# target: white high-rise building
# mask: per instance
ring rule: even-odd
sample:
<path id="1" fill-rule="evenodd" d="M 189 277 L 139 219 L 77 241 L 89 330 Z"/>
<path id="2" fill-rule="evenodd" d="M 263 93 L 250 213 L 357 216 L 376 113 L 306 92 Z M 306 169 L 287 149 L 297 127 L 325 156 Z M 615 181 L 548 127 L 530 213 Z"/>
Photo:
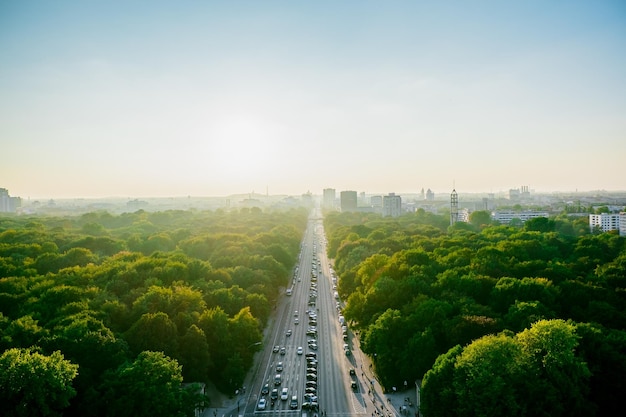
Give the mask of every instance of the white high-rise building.
<path id="1" fill-rule="evenodd" d="M 591 231 L 594 231 L 597 227 L 604 232 L 615 230 L 620 230 L 620 214 L 604 213 L 599 214 L 589 214 L 589 224 Z"/>
<path id="2" fill-rule="evenodd" d="M 0 212 L 4 212 L 8 213 L 17 211 L 18 208 L 21 207 L 21 197 L 10 197 L 8 190 L 4 188 L 0 188 Z"/>
<path id="3" fill-rule="evenodd" d="M 329 209 L 335 209 L 336 190 L 331 188 L 327 188 L 323 190 L 323 207 Z"/>
<path id="4" fill-rule="evenodd" d="M 395 193 L 389 193 L 389 195 L 383 196 L 382 201 L 383 206 L 382 209 L 382 217 L 399 217 L 402 213 L 402 204 L 400 195 L 395 195 Z"/>

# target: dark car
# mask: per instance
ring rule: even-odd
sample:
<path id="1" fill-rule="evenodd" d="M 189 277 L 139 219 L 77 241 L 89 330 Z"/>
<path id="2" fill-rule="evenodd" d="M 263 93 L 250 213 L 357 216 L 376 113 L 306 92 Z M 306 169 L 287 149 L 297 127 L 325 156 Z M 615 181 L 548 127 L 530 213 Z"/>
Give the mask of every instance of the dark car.
<path id="1" fill-rule="evenodd" d="M 290 409 L 297 409 L 298 407 L 298 402 L 297 395 L 296 397 L 295 395 L 291 397 L 290 405 Z"/>
<path id="2" fill-rule="evenodd" d="M 261 391 L 261 395 L 267 395 L 269 392 L 269 384 L 265 384 L 262 389 Z"/>
<path id="3" fill-rule="evenodd" d="M 318 403 L 316 402 L 304 402 L 302 405 L 302 409 L 304 410 L 317 411 L 318 409 Z"/>
<path id="4" fill-rule="evenodd" d="M 278 389 L 272 389 L 270 397 L 273 400 L 277 400 L 278 398 Z"/>

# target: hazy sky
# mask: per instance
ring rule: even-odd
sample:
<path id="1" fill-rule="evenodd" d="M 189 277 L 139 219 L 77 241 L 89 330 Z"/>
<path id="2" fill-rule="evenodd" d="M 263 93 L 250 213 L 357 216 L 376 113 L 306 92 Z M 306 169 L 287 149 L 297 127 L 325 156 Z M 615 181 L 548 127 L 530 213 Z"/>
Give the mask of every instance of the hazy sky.
<path id="1" fill-rule="evenodd" d="M 626 190 L 626 5 L 625 1 L 469 1 L 43 1 L 0 1 L 0 186 L 21 197 L 84 197 L 215 196 L 254 191 L 273 194 L 321 193 L 322 189 L 407 193 L 427 188 L 448 194 L 454 185 L 458 192 L 496 192 L 525 185 L 537 191 Z"/>

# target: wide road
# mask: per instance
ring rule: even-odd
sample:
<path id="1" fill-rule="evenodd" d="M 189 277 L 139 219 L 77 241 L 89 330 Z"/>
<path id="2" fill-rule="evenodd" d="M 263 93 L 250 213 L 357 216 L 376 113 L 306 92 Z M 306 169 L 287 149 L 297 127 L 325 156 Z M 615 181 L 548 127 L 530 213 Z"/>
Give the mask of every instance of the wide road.
<path id="1" fill-rule="evenodd" d="M 292 295 L 284 294 L 277 306 L 275 319 L 269 328 L 264 341 L 264 349 L 256 357 L 258 362 L 253 367 L 252 383 L 242 401 L 240 415 L 279 416 L 321 415 L 336 416 L 355 416 L 369 414 L 366 408 L 364 390 L 368 390 L 356 378 L 350 375 L 350 369 L 359 370 L 360 364 L 355 363 L 354 352 L 345 353 L 343 345 L 347 342 L 351 351 L 353 347 L 350 342 L 343 339 L 342 326 L 339 320 L 340 313 L 334 293 L 332 269 L 326 255 L 326 243 L 319 209 L 313 209 L 301 247 L 300 259 L 292 281 Z M 320 412 L 302 409 L 306 388 L 316 385 L 309 382 L 317 377 L 317 388 L 315 392 Z M 316 336 L 306 334 L 310 327 L 309 311 L 317 316 Z M 258 404 L 260 397 L 267 400 L 266 409 L 258 410 Z M 310 364 L 306 355 L 316 353 L 317 364 Z M 277 389 L 279 398 L 271 403 L 271 389 Z M 280 394 L 285 387 L 288 391 L 286 400 L 280 400 Z M 261 391 L 265 384 L 269 385 L 270 394 L 264 395 Z M 308 346 L 311 339 L 317 340 L 317 350 Z M 291 409 L 292 395 L 297 399 L 297 408 Z M 358 382 L 355 390 L 351 385 L 352 381 Z M 279 346 L 279 352 L 273 353 L 274 346 Z M 282 361 L 282 371 L 276 368 Z M 280 375 L 280 382 L 276 381 L 276 375 Z M 300 346 L 303 354 L 297 353 Z M 310 371 L 316 366 L 317 372 Z"/>

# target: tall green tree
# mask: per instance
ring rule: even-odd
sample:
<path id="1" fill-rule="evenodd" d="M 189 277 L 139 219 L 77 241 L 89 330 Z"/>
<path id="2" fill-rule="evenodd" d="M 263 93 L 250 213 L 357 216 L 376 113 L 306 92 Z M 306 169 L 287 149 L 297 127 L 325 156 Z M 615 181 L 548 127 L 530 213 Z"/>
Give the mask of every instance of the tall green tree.
<path id="1" fill-rule="evenodd" d="M 68 406 L 70 399 L 76 395 L 76 391 L 71 385 L 78 372 L 78 366 L 66 360 L 60 352 L 56 351 L 47 356 L 33 350 L 12 348 L 4 352 L 0 357 L 0 402 L 3 416 L 16 417 L 61 416 L 62 410 Z"/>
<path id="2" fill-rule="evenodd" d="M 178 333 L 176 325 L 166 314 L 162 312 L 150 313 L 145 314 L 130 328 L 126 334 L 127 340 L 133 352 L 138 353 L 149 350 L 156 351 L 160 351 L 171 357 L 177 357 L 178 351 Z"/>
<path id="3" fill-rule="evenodd" d="M 528 381 L 524 365 L 523 352 L 515 339 L 503 334 L 486 336 L 473 342 L 465 348 L 457 360 L 455 367 L 453 385 L 456 392 L 456 399 L 457 409 L 455 414 L 461 416 L 475 416 L 492 417 L 525 415 L 526 400 L 525 395 L 525 387 Z"/>
<path id="4" fill-rule="evenodd" d="M 583 416 L 588 415 L 592 408 L 586 398 L 589 391 L 588 385 L 590 374 L 589 370 L 583 361 L 576 353 L 579 337 L 576 333 L 575 326 L 562 320 L 540 320 L 531 327 L 518 334 L 517 338 L 528 363 L 532 373 L 529 377 L 532 381 L 528 403 L 530 415 L 561 416 Z"/>
<path id="5" fill-rule="evenodd" d="M 183 380 L 181 367 L 176 361 L 159 352 L 144 351 L 134 361 L 123 365 L 108 374 L 102 386 L 104 415 L 114 417 L 192 417 L 198 405 L 202 404 L 202 398 L 185 391 L 181 385 Z"/>
<path id="6" fill-rule="evenodd" d="M 211 360 L 209 352 L 209 347 L 204 332 L 194 324 L 190 326 L 185 335 L 180 338 L 179 349 L 179 361 L 182 367 L 182 371 L 185 381 L 190 382 L 204 382 L 208 380 L 209 376 L 208 372 L 211 364 Z"/>
<path id="7" fill-rule="evenodd" d="M 430 370 L 425 373 L 422 383 L 420 411 L 425 415 L 431 417 L 447 417 L 453 415 L 458 407 L 458 400 L 457 393 L 453 385 L 455 368 L 456 361 L 463 351 L 463 349 L 460 345 L 456 345 L 447 352 L 439 356 Z"/>

